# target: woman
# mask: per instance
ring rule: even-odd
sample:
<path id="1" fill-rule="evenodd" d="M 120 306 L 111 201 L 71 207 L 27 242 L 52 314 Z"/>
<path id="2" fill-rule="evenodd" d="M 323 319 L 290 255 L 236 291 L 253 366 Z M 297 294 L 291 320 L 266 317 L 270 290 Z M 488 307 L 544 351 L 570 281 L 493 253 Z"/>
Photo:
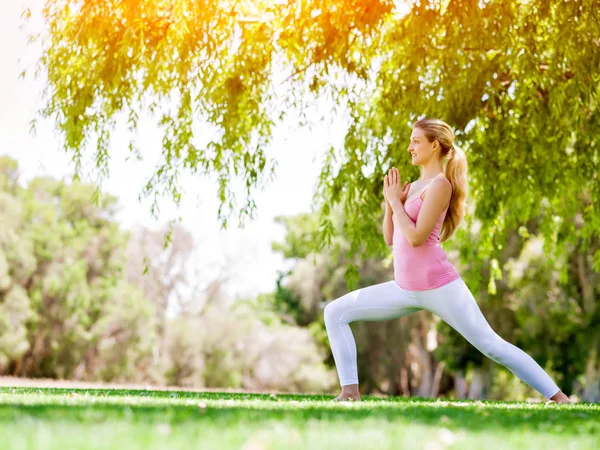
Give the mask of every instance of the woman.
<path id="1" fill-rule="evenodd" d="M 467 184 L 467 164 L 464 152 L 454 144 L 454 133 L 445 122 L 435 119 L 424 119 L 414 123 L 408 149 L 413 164 L 422 167 L 422 178 L 411 184 L 402 184 L 399 172 L 393 167 L 384 178 L 383 185 L 386 208 L 383 224 L 384 237 L 388 245 L 393 245 L 394 267 L 394 280 L 353 291 L 328 304 L 325 309 L 325 323 L 342 390 L 334 400 L 360 400 L 355 343 L 349 323 L 359 320 L 379 321 L 396 318 L 424 309 L 436 314 L 455 329 L 486 356 L 505 366 L 523 381 L 549 399 L 559 403 L 570 403 L 568 398 L 537 363 L 523 351 L 499 337 L 492 329 L 482 314 L 472 294 L 447 257 L 440 244 L 451 236 L 464 216 Z M 447 160 L 444 171 L 443 160 Z"/>

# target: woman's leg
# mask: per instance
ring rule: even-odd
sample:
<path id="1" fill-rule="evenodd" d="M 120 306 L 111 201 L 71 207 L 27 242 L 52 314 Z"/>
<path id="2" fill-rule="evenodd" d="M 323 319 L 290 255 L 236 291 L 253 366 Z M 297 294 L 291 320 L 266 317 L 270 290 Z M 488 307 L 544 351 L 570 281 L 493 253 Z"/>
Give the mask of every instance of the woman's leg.
<path id="1" fill-rule="evenodd" d="M 422 309 L 417 305 L 413 294 L 400 288 L 393 280 L 353 291 L 327 304 L 324 311 L 325 324 L 341 386 L 343 390 L 341 397 L 359 397 L 358 390 L 358 377 L 355 341 L 349 323 L 359 320 L 376 321 L 393 319 Z"/>
<path id="2" fill-rule="evenodd" d="M 423 307 L 437 315 L 464 336 L 468 341 L 485 355 L 496 362 L 505 366 L 524 382 L 538 391 L 547 398 L 551 398 L 560 393 L 560 389 L 543 369 L 530 356 L 520 349 L 504 340 L 494 332 L 484 317 L 475 299 L 463 280 L 460 278 L 448 284 L 434 290 L 415 292 L 416 296 Z"/>

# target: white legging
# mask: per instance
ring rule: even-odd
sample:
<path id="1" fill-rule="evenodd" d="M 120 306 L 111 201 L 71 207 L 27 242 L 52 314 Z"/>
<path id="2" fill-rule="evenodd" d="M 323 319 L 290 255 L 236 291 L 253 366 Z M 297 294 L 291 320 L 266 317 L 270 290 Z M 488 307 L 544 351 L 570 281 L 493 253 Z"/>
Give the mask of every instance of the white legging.
<path id="1" fill-rule="evenodd" d="M 437 315 L 461 334 L 469 342 L 486 356 L 496 362 L 505 366 L 520 379 L 549 399 L 559 392 L 559 388 L 542 368 L 525 352 L 504 340 L 494 332 L 482 314 L 476 301 L 461 277 L 439 288 L 421 291 L 408 291 L 401 288 L 394 280 L 355 290 L 326 305 L 324 313 L 326 327 L 341 386 L 358 384 L 357 355 L 355 341 L 348 323 L 359 320 L 376 321 L 392 319 L 425 309 Z"/>

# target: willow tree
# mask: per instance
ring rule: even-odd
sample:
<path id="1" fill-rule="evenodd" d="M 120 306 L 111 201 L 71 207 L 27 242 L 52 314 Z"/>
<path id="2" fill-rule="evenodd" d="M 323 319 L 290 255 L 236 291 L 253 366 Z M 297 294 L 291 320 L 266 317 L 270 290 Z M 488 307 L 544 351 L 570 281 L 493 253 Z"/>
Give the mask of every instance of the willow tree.
<path id="1" fill-rule="evenodd" d="M 386 250 L 377 227 L 380 221 L 382 174 L 393 164 L 409 179 L 417 174 L 405 153 L 412 121 L 424 116 L 440 117 L 452 125 L 469 159 L 471 219 L 480 223 L 483 240 L 477 254 L 493 262 L 505 241 L 506 230 L 522 227 L 532 217 L 541 217 L 540 229 L 555 252 L 574 242 L 582 249 L 596 248 L 592 259 L 596 270 L 600 269 L 600 253 L 596 245 L 600 229 L 599 142 L 600 25 L 599 0 L 425 0 L 415 1 L 369 0 L 47 0 L 43 13 L 47 26 L 40 36 L 43 48 L 38 74 L 47 78 L 42 117 L 53 119 L 67 150 L 79 169 L 83 157 L 94 157 L 100 174 L 107 175 L 111 133 L 121 119 L 135 132 L 141 112 L 150 111 L 163 131 L 163 158 L 150 181 L 139 190 L 156 198 L 166 193 L 180 200 L 180 176 L 183 172 L 216 177 L 220 202 L 218 213 L 223 228 L 232 216 L 252 218 L 255 192 L 276 170 L 276 160 L 267 158 L 265 151 L 275 127 L 292 107 L 303 113 L 316 98 L 329 98 L 333 114 L 343 110 L 350 118 L 344 144 L 327 152 L 313 204 L 321 213 L 320 245 L 333 245 L 332 206 L 342 205 L 347 217 L 342 230 L 352 242 L 351 252 L 370 255 Z M 244 182 L 244 200 L 238 208 L 232 181 Z M 355 266 L 349 266 L 348 281 L 356 280 Z M 144 158 L 132 138 L 130 151 Z"/>

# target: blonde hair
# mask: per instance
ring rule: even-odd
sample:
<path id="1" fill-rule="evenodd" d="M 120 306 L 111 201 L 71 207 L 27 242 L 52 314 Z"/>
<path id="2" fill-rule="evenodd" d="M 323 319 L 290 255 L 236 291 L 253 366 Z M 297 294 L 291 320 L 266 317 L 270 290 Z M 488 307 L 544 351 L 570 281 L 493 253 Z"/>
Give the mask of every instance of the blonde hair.
<path id="1" fill-rule="evenodd" d="M 440 154 L 440 158 L 447 160 L 444 172 L 452 187 L 452 194 L 449 207 L 446 214 L 442 227 L 440 237 L 441 242 L 446 241 L 454 232 L 464 217 L 466 208 L 466 200 L 468 188 L 467 177 L 467 163 L 466 156 L 463 150 L 454 144 L 455 136 L 450 126 L 441 120 L 437 119 L 426 118 L 415 122 L 411 127 L 420 129 L 430 142 L 438 141 L 441 147 Z"/>

